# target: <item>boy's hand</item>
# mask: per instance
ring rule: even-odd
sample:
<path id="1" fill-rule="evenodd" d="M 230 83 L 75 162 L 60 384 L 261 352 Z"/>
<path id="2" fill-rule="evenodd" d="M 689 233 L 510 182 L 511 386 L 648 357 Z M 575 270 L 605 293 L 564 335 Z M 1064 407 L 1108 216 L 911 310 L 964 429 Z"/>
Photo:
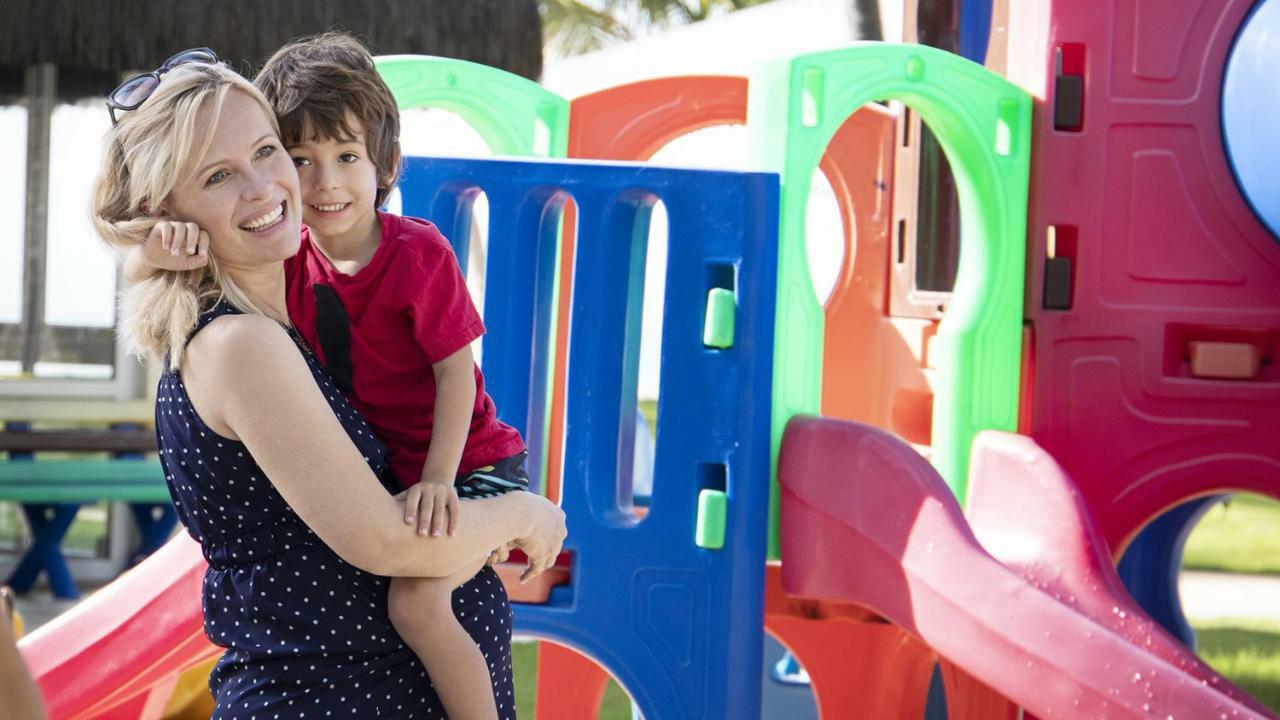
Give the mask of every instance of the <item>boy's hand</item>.
<path id="1" fill-rule="evenodd" d="M 459 512 L 459 502 L 456 490 L 452 483 L 424 479 L 404 492 L 405 504 L 405 524 L 417 524 L 417 534 L 437 537 L 446 532 L 451 536 L 456 535 Z"/>
<path id="2" fill-rule="evenodd" d="M 208 262 L 209 235 L 195 223 L 161 220 L 151 230 L 144 244 L 144 258 L 153 266 L 165 270 L 184 271 L 204 267 Z"/>

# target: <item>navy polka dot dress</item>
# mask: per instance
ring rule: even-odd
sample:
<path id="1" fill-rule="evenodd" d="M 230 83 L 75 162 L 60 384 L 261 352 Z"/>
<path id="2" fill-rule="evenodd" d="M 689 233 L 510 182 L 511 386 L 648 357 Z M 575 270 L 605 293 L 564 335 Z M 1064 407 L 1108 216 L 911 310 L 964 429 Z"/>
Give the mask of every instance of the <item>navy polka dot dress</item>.
<path id="1" fill-rule="evenodd" d="M 210 563 L 203 584 L 203 611 L 206 635 L 226 650 L 211 675 L 210 686 L 217 702 L 214 718 L 270 720 L 281 718 L 442 718 L 446 716 L 422 664 L 394 631 L 387 611 L 388 578 L 369 574 L 343 561 L 304 524 L 281 497 L 242 444 L 219 435 L 205 425 L 193 409 L 178 372 L 164 372 L 157 392 L 156 423 L 160 455 L 177 514 Z M 504 588 L 491 568 L 486 568 L 453 593 L 453 609 L 462 626 L 476 640 L 489 665 L 500 717 L 515 719 L 510 650 L 511 610 Z M 352 440 L 387 488 L 393 486 L 383 446 L 338 390 L 296 334 L 292 332 L 317 383 Z M 237 311 L 222 302 L 201 316 L 193 335 L 214 318 Z"/>

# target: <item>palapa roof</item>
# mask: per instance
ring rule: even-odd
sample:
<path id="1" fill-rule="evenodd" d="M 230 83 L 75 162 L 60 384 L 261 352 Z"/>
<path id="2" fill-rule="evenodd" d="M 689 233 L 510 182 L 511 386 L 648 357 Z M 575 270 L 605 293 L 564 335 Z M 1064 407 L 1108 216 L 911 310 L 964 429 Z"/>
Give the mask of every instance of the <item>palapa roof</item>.
<path id="1" fill-rule="evenodd" d="M 0 26 L 9 30 L 0 35 L 0 95 L 21 94 L 24 67 L 40 62 L 58 65 L 58 97 L 65 99 L 102 95 L 117 84 L 124 72 L 152 69 L 177 51 L 207 45 L 249 78 L 273 51 L 290 40 L 334 29 L 345 29 L 363 40 L 375 55 L 407 53 L 445 56 L 479 62 L 537 80 L 542 71 L 542 33 L 537 0 L 137 0 L 6 0 L 0 3 Z"/>

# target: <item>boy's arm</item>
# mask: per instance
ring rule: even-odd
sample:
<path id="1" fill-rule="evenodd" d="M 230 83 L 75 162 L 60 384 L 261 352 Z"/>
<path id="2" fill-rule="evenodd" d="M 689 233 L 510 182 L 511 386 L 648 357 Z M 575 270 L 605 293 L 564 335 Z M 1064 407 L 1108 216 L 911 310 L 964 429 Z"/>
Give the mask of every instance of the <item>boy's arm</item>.
<path id="1" fill-rule="evenodd" d="M 200 229 L 197 224 L 162 220 L 152 228 L 144 244 L 133 247 L 125 257 L 122 270 L 123 278 L 131 283 L 137 283 L 147 279 L 162 270 L 186 271 L 205 266 L 208 261 L 207 248 L 209 240 L 208 233 Z"/>
<path id="2" fill-rule="evenodd" d="M 420 484 L 410 489 L 406 499 L 406 523 L 418 522 L 418 533 L 437 536 L 446 530 L 450 536 L 456 533 L 458 518 L 458 501 L 454 484 L 470 427 L 476 395 L 473 358 L 469 346 L 463 347 L 432 366 L 436 387 L 432 434 Z"/>

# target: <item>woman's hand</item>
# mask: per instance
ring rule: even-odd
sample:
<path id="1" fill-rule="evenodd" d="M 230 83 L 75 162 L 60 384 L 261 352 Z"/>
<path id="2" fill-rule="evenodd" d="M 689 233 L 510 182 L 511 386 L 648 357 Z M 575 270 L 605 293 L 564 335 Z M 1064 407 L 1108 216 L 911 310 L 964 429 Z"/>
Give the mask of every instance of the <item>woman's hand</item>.
<path id="1" fill-rule="evenodd" d="M 510 550 L 512 546 L 511 544 L 506 544 L 492 551 L 486 563 L 489 567 L 506 562 L 509 557 Z"/>
<path id="2" fill-rule="evenodd" d="M 553 566 L 560 553 L 567 531 L 564 511 L 538 494 L 520 493 L 529 497 L 530 508 L 526 516 L 529 520 L 529 529 L 525 536 L 513 539 L 512 544 L 524 551 L 529 560 L 529 564 L 519 580 L 524 583 Z"/>

